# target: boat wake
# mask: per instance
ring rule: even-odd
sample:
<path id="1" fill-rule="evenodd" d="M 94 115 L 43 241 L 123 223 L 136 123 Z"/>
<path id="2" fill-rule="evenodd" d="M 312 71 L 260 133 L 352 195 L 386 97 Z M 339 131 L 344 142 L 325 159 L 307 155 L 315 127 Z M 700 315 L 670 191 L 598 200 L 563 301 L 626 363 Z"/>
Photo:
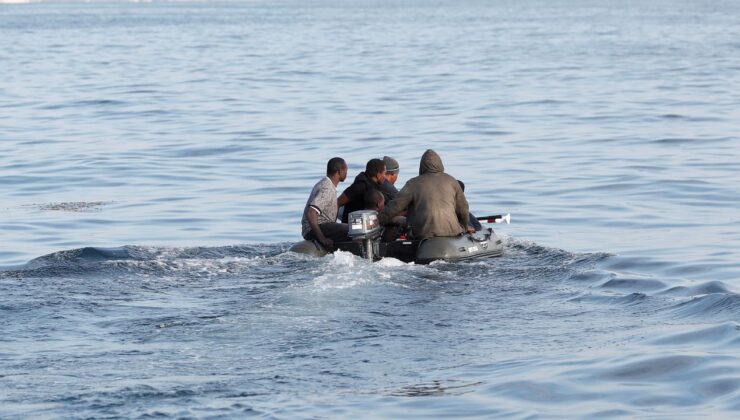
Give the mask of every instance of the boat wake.
<path id="1" fill-rule="evenodd" d="M 54 401 L 74 401 L 80 415 L 100 413 L 100 407 L 117 416 L 137 416 L 161 409 L 161 397 L 174 405 L 200 398 L 230 403 L 221 413 L 257 412 L 288 417 L 301 414 L 274 401 L 300 401 L 306 390 L 320 400 L 322 395 L 345 395 L 343 413 L 361 412 L 368 398 L 382 399 L 384 416 L 401 415 L 408 399 L 421 396 L 448 397 L 427 402 L 417 414 L 467 409 L 479 414 L 525 416 L 536 413 L 591 416 L 653 414 L 698 413 L 707 402 L 727 411 L 740 409 L 740 374 L 736 355 L 740 340 L 740 296 L 722 282 L 670 277 L 667 263 L 600 253 L 574 253 L 507 236 L 502 257 L 463 262 L 435 262 L 425 266 L 387 258 L 373 263 L 344 251 L 320 258 L 289 252 L 290 243 L 181 248 L 136 246 L 70 249 L 38 257 L 25 265 L 0 271 L 0 293 L 8 297 L 0 308 L 6 338 L 4 379 L 14 385 L 6 391 L 8 406 L 36 415 L 73 413 L 53 410 Z M 581 402 L 600 400 L 593 410 Z M 99 391 L 90 392 L 90 380 Z"/>

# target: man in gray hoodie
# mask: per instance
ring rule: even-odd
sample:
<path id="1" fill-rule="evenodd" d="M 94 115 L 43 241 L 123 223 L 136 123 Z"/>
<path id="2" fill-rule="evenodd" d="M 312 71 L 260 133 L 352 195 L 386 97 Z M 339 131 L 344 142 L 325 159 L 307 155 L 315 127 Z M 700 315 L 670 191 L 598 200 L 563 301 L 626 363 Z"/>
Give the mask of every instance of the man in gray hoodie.
<path id="1" fill-rule="evenodd" d="M 444 172 L 444 166 L 440 157 L 435 151 L 429 149 L 423 155 L 420 162 L 419 176 L 410 179 L 398 194 L 394 200 L 387 204 L 379 216 L 381 224 L 391 223 L 394 217 L 407 210 L 407 222 L 412 234 L 415 239 L 420 239 L 433 237 L 456 236 L 473 229 L 468 229 L 469 210 L 467 201 L 457 180 Z"/>

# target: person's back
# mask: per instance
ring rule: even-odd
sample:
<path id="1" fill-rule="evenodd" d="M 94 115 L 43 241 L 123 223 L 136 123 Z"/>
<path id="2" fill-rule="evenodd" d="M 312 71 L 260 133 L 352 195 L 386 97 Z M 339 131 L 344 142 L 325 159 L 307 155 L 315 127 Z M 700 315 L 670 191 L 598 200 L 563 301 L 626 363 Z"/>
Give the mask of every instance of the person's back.
<path id="1" fill-rule="evenodd" d="M 338 200 L 338 207 L 345 207 L 342 216 L 342 222 L 347 223 L 349 214 L 355 211 L 365 209 L 364 197 L 366 193 L 371 190 L 380 190 L 380 185 L 385 178 L 385 166 L 382 160 L 378 159 L 371 159 L 366 166 L 366 170 L 357 175 L 354 181 L 340 196 Z"/>
<path id="2" fill-rule="evenodd" d="M 420 163 L 420 175 L 408 181 L 399 193 L 395 200 L 387 204 L 380 217 L 382 223 L 387 223 L 395 216 L 404 210 L 408 210 L 407 221 L 413 236 L 417 238 L 424 238 L 442 236 L 456 236 L 465 232 L 468 222 L 468 204 L 463 192 L 456 179 L 444 172 L 444 167 L 441 159 L 432 149 L 425 151 Z"/>
<path id="3" fill-rule="evenodd" d="M 408 208 L 407 221 L 414 236 L 422 238 L 442 236 L 454 236 L 462 234 L 464 230 L 456 213 L 458 192 L 450 180 L 455 181 L 453 177 L 444 173 L 433 173 L 420 176 L 413 180 L 413 193 L 412 205 Z"/>

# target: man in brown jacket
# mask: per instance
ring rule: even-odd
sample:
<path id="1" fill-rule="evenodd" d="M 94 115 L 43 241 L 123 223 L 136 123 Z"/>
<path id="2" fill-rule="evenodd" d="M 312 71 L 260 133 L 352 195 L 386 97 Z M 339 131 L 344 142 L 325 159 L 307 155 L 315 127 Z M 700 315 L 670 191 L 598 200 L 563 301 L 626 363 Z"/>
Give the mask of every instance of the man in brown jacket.
<path id="1" fill-rule="evenodd" d="M 468 203 L 460 186 L 456 179 L 444 172 L 444 167 L 441 159 L 435 151 L 429 149 L 423 155 L 420 162 L 419 176 L 409 180 L 394 200 L 387 204 L 379 216 L 380 222 L 384 224 L 391 223 L 393 217 L 407 209 L 407 220 L 413 237 L 417 239 L 448 236 L 457 236 L 469 230 L 467 227 L 469 215 Z"/>

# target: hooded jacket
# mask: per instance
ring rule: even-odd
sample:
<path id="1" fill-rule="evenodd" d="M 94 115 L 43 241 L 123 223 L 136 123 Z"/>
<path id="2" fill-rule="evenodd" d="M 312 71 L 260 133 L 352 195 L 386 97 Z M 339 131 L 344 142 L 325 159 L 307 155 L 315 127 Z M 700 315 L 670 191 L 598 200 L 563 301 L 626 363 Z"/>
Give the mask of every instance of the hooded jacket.
<path id="1" fill-rule="evenodd" d="M 456 236 L 464 233 L 468 222 L 469 212 L 468 203 L 460 186 L 456 179 L 444 172 L 444 167 L 441 159 L 437 153 L 430 149 L 423 154 L 420 163 L 419 176 L 410 179 L 397 195 L 396 199 L 387 204 L 379 216 L 381 224 L 389 224 L 393 218 L 407 209 L 407 222 L 411 230 L 413 237 L 419 239 L 444 236 Z"/>

